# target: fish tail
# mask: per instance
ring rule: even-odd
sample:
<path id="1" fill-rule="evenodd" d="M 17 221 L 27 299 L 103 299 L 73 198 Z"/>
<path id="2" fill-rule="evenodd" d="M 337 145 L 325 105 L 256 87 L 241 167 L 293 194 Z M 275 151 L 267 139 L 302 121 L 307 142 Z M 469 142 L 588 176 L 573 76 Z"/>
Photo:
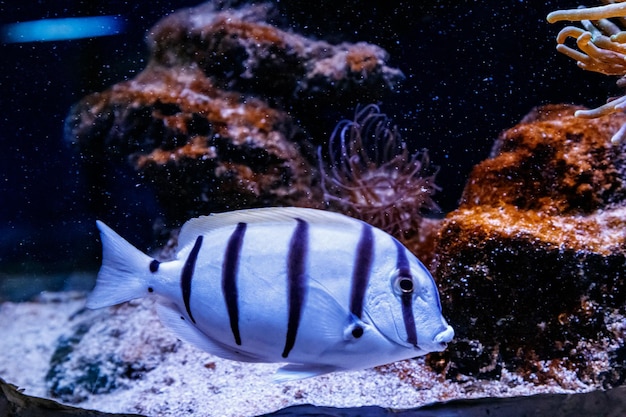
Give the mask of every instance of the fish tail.
<path id="1" fill-rule="evenodd" d="M 95 288 L 89 296 L 86 304 L 87 308 L 95 309 L 118 304 L 132 299 L 139 298 L 147 294 L 147 288 L 146 275 L 143 270 L 147 271 L 152 259 L 132 245 L 102 222 L 97 220 L 97 226 L 100 231 L 103 250 L 102 266 L 98 274 Z"/>

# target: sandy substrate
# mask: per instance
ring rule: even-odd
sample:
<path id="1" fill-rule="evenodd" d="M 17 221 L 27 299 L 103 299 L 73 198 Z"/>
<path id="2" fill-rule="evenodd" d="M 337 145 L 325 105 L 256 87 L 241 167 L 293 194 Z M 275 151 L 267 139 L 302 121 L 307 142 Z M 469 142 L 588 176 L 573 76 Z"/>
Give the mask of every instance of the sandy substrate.
<path id="1" fill-rule="evenodd" d="M 25 394 L 49 398 L 76 406 L 110 412 L 138 413 L 153 416 L 252 416 L 270 412 L 295 404 L 310 404 L 339 407 L 374 405 L 396 408 L 412 408 L 432 402 L 458 398 L 495 397 L 548 393 L 583 392 L 597 388 L 580 381 L 572 374 L 564 370 L 555 373 L 555 379 L 543 385 L 533 385 L 505 371 L 499 381 L 481 381 L 468 378 L 461 382 L 452 382 L 432 372 L 421 358 L 368 370 L 333 374 L 301 381 L 278 384 L 271 383 L 272 372 L 280 365 L 239 363 L 218 358 L 175 339 L 159 322 L 152 301 L 131 302 L 121 306 L 94 312 L 84 310 L 84 297 L 80 294 L 45 294 L 38 302 L 0 303 L 0 377 L 24 389 Z M 115 384 L 108 392 L 93 394 L 78 382 L 87 364 L 100 363 L 99 372 Z M 56 383 L 72 390 L 61 399 L 50 396 L 50 384 L 45 381 L 56 350 Z M 80 341 L 75 343 L 65 357 L 59 358 L 59 340 L 69 340 L 77 334 L 77 329 L 82 329 Z M 107 358 L 115 358 L 108 367 Z"/>

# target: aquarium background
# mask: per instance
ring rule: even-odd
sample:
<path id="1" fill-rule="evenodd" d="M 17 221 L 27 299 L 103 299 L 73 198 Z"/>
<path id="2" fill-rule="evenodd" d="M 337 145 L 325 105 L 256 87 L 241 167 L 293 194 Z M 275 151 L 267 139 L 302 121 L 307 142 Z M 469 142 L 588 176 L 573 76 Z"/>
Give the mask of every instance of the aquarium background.
<path id="1" fill-rule="evenodd" d="M 516 124 L 534 106 L 549 103 L 575 103 L 595 107 L 619 93 L 614 78 L 579 70 L 573 61 L 555 52 L 555 36 L 564 24 L 549 25 L 544 18 L 552 10 L 578 7 L 575 1 L 493 1 L 325 1 L 313 2 L 276 1 L 280 12 L 272 18 L 279 26 L 332 42 L 369 42 L 385 48 L 390 53 L 389 66 L 400 68 L 407 78 L 397 93 L 379 104 L 400 127 L 412 150 L 428 148 L 432 163 L 441 167 L 436 182 L 442 189 L 435 197 L 443 215 L 456 207 L 471 168 L 489 155 L 491 144 L 501 131 Z M 82 276 L 76 271 L 93 271 L 98 267 L 100 246 L 96 235 L 95 218 L 102 218 L 141 248 L 150 249 L 154 243 L 152 225 L 161 212 L 149 191 L 133 183 L 118 190 L 116 213 L 127 213 L 113 218 L 88 197 L 75 154 L 64 140 L 64 120 L 71 105 L 89 93 L 101 91 L 117 82 L 132 78 L 145 67 L 148 57 L 144 34 L 158 19 L 178 8 L 197 5 L 198 1 L 104 2 L 87 1 L 25 2 L 0 2 L 0 24 L 51 18 L 118 14 L 124 22 L 124 32 L 118 35 L 63 41 L 18 43 L 2 43 L 0 74 L 0 142 L 2 146 L 0 169 L 0 298 L 27 298 L 44 289 L 59 290 L 80 286 Z M 340 119 L 353 117 L 354 107 L 338 112 L 320 111 L 320 122 L 329 134 Z M 28 291 L 15 291 L 16 282 L 28 281 Z"/>

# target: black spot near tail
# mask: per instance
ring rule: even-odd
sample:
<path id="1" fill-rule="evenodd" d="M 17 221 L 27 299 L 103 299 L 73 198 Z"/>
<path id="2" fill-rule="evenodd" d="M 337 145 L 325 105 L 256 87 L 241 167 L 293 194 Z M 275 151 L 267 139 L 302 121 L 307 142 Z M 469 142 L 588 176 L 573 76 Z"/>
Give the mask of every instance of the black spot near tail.
<path id="1" fill-rule="evenodd" d="M 160 264 L 160 263 L 158 260 L 154 259 L 154 261 L 153 259 L 149 265 L 149 268 L 150 272 L 155 273 L 158 271 Z"/>

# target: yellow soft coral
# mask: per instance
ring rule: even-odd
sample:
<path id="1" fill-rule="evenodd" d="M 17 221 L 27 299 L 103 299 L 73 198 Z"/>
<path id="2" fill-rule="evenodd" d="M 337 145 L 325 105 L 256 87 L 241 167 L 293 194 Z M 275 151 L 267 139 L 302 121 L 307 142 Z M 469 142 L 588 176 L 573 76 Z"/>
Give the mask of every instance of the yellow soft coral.
<path id="1" fill-rule="evenodd" d="M 617 83 L 619 87 L 626 87 L 626 31 L 621 30 L 617 25 L 608 19 L 615 18 L 626 18 L 626 0 L 607 0 L 603 6 L 556 11 L 549 14 L 546 19 L 551 23 L 567 20 L 572 21 L 580 21 L 583 27 L 569 26 L 562 29 L 557 36 L 557 51 L 577 61 L 578 66 L 583 69 L 609 75 L 617 75 L 622 76 Z M 604 105 L 592 110 L 580 110 L 575 113 L 576 117 L 594 118 L 609 114 L 626 110 L 626 95 L 609 101 Z M 612 142 L 616 143 L 626 138 L 626 125 L 623 125 L 612 137 Z M 577 50 L 565 44 L 569 37 L 576 39 Z"/>

